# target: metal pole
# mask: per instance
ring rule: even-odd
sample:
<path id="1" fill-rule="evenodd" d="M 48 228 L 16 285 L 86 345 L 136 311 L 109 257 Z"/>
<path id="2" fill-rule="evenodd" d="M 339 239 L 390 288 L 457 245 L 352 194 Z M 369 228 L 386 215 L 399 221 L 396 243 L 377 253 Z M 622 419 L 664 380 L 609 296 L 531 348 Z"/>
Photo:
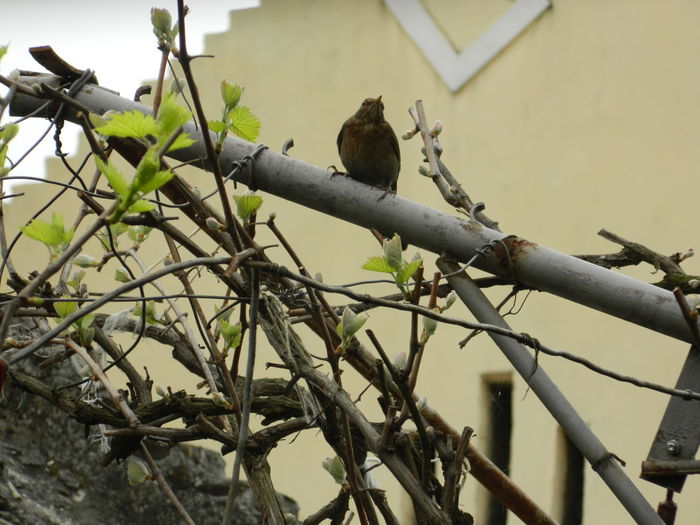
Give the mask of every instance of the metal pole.
<path id="1" fill-rule="evenodd" d="M 550 293 L 687 342 L 694 343 L 693 336 L 671 292 L 517 237 L 509 236 L 485 227 L 476 221 L 466 220 L 422 205 L 341 176 L 330 177 L 326 171 L 293 158 L 269 150 L 257 155 L 253 170 L 239 169 L 233 173 L 233 178 L 240 182 L 320 212 L 363 227 L 400 233 L 402 239 L 412 245 L 440 255 L 446 253 L 465 263 L 487 244 L 497 241 L 494 249 L 474 262 L 474 266 L 495 275 L 515 279 L 522 285 Z M 151 114 L 152 108 L 125 98 L 91 83 L 75 95 L 75 99 L 92 112 L 102 114 L 108 110 L 124 111 L 135 110 Z M 229 136 L 225 141 L 218 160 L 225 173 L 256 151 L 257 145 Z M 206 155 L 200 133 L 191 122 L 184 126 L 184 131 L 197 141 L 192 146 L 167 153 L 177 160 L 191 162 L 204 169 L 211 169 L 205 160 Z M 18 92 L 12 99 L 10 109 L 12 115 L 27 115 L 36 110 L 45 100 Z M 38 82 L 49 82 L 52 75 L 39 76 L 21 76 L 19 82 L 29 86 Z M 65 111 L 66 120 L 76 120 L 75 111 Z M 39 116 L 50 116 L 48 109 Z"/>
<path id="2" fill-rule="evenodd" d="M 535 362 L 529 351 L 519 343 L 507 337 L 489 333 L 489 335 L 548 410 L 562 427 L 566 433 L 638 524 L 663 525 L 663 522 L 636 487 L 626 475 L 618 462 L 599 440 L 540 366 L 535 366 Z M 463 272 L 447 278 L 448 282 L 479 322 L 488 323 L 506 328 L 510 328 L 498 312 L 467 274 Z M 446 275 L 457 271 L 458 267 L 439 259 L 438 268 Z"/>

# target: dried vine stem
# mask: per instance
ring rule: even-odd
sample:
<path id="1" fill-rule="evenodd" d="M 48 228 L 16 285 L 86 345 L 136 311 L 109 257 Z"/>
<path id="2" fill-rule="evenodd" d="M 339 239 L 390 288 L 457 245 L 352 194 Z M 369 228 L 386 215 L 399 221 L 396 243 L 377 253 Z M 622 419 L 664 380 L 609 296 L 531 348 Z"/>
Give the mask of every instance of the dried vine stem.
<path id="1" fill-rule="evenodd" d="M 358 518 L 363 525 L 368 522 L 378 523 L 370 498 L 362 485 L 362 479 L 355 458 L 354 448 L 349 421 L 345 413 L 341 414 L 342 438 L 337 448 L 349 474 L 350 490 L 358 512 Z M 311 303 L 310 309 L 312 317 L 317 325 L 326 349 L 326 356 L 333 372 L 333 377 L 339 388 L 343 389 L 339 360 L 327 321 L 321 314 L 322 302 L 326 313 L 337 323 L 337 319 L 333 319 L 333 311 L 325 300 L 316 293 L 313 287 L 307 285 L 306 290 Z M 271 218 L 266 223 L 281 243 L 296 265 L 302 275 L 310 278 L 308 271 L 300 258 Z"/>
<path id="2" fill-rule="evenodd" d="M 230 262 L 231 257 L 217 257 L 197 258 L 173 264 L 131 281 L 103 295 L 97 300 L 86 305 L 82 308 L 65 317 L 54 329 L 50 330 L 34 341 L 30 345 L 16 353 L 8 361 L 12 364 L 30 355 L 40 348 L 50 340 L 68 328 L 81 317 L 96 310 L 109 302 L 113 299 L 143 285 L 151 282 L 171 273 L 188 268 L 202 265 L 207 266 L 214 266 Z M 5 316 L 3 322 L 9 322 Z"/>
<path id="3" fill-rule="evenodd" d="M 480 330 L 508 337 L 539 352 L 556 357 L 561 357 L 582 365 L 597 373 L 622 382 L 626 382 L 639 387 L 657 391 L 666 394 L 689 399 L 700 399 L 700 392 L 671 388 L 645 381 L 608 370 L 584 358 L 568 352 L 556 350 L 543 344 L 533 337 L 526 333 L 516 332 L 494 325 L 472 322 L 439 314 L 425 308 L 407 303 L 391 301 L 366 294 L 361 294 L 340 286 L 333 286 L 296 274 L 279 265 L 257 261 L 250 261 L 245 264 L 264 268 L 271 272 L 312 286 L 317 290 L 344 295 L 358 301 L 370 303 L 403 311 L 414 312 L 437 321 L 466 328 L 470 330 Z"/>
<path id="4" fill-rule="evenodd" d="M 288 326 L 283 330 L 278 329 L 274 320 L 285 316 L 280 303 L 272 296 L 265 296 L 262 302 L 265 307 L 261 313 L 261 320 L 268 340 L 279 356 L 287 366 L 298 371 L 312 389 L 316 389 L 346 414 L 354 426 L 362 435 L 369 450 L 376 454 L 391 471 L 399 482 L 409 494 L 414 503 L 426 517 L 425 523 L 443 524 L 447 525 L 451 523 L 447 517 L 424 491 L 411 472 L 394 451 L 380 449 L 381 436 L 358 409 L 346 392 L 338 387 L 336 383 L 314 367 L 298 336 Z"/>
<path id="5" fill-rule="evenodd" d="M 94 361 L 83 347 L 76 343 L 70 340 L 65 340 L 63 343 L 83 360 L 88 366 L 93 374 L 99 381 L 105 389 L 113 403 L 121 412 L 130 426 L 138 426 L 139 420 L 118 391 L 113 386 L 102 370 L 99 364 Z"/>
<path id="6" fill-rule="evenodd" d="M 700 288 L 700 276 L 689 275 L 680 267 L 680 262 L 693 255 L 693 250 L 689 250 L 685 253 L 676 253 L 670 256 L 663 255 L 639 243 L 627 240 L 616 234 L 602 228 L 597 234 L 602 237 L 624 247 L 619 252 L 610 254 L 586 255 L 577 255 L 578 258 L 608 269 L 639 265 L 642 261 L 648 263 L 655 269 L 664 272 L 664 279 L 654 284 L 665 289 L 672 290 L 677 287 L 685 293 L 697 293 Z"/>
<path id="7" fill-rule="evenodd" d="M 252 386 L 257 340 L 257 326 L 259 298 L 259 275 L 257 269 L 251 269 L 251 297 L 247 361 L 243 392 L 243 400 L 239 424 L 238 445 L 234 462 L 232 477 L 222 522 L 225 525 L 231 521 L 235 500 L 235 492 L 238 484 L 242 459 L 245 455 L 252 398 Z"/>
<path id="8" fill-rule="evenodd" d="M 190 64 L 193 59 L 187 52 L 186 29 L 185 19 L 186 9 L 183 0 L 177 0 L 178 18 L 179 49 L 177 55 L 185 77 L 192 99 L 198 123 L 202 131 L 202 135 L 207 155 L 207 159 L 211 166 L 214 174 L 217 190 L 224 213 L 225 222 L 228 232 L 238 251 L 242 249 L 241 243 L 236 231 L 238 223 L 233 214 L 218 159 L 218 155 L 213 145 L 209 131 L 207 118 L 204 112 L 199 93 Z"/>
<path id="9" fill-rule="evenodd" d="M 414 120 L 414 124 L 419 132 L 424 143 L 424 152 L 429 165 L 429 171 L 428 175 L 436 185 L 444 200 L 454 207 L 465 212 L 482 224 L 494 230 L 499 231 L 498 223 L 488 218 L 483 212 L 483 205 L 476 205 L 464 190 L 462 186 L 441 160 L 442 149 L 437 140 L 437 136 L 442 126 L 438 126 L 433 130 L 429 130 L 422 100 L 415 101 L 415 107 L 409 108 L 409 113 Z"/>
<path id="10" fill-rule="evenodd" d="M 148 464 L 152 474 L 158 484 L 166 495 L 166 496 L 186 524 L 191 525 L 195 525 L 195 523 L 180 502 L 177 497 L 169 486 L 162 473 L 153 459 L 146 445 L 142 441 L 139 443 L 141 452 Z"/>
<path id="11" fill-rule="evenodd" d="M 68 247 L 52 262 L 48 264 L 40 274 L 26 284 L 19 294 L 5 306 L 0 327 L 0 340 L 4 340 L 8 332 L 9 326 L 17 309 L 25 301 L 30 298 L 39 287 L 45 284 L 47 280 L 57 272 L 61 270 L 66 263 L 82 248 L 85 243 L 103 227 L 105 226 L 107 217 L 115 210 L 113 205 L 109 210 L 107 210 L 77 239 Z"/>

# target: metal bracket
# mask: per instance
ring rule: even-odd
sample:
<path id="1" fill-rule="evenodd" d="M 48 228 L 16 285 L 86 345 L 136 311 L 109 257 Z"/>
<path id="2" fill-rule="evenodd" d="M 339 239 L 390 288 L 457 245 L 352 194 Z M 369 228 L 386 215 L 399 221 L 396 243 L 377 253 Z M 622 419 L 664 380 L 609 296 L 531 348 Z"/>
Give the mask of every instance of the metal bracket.
<path id="1" fill-rule="evenodd" d="M 641 478 L 676 492 L 681 492 L 687 475 L 700 473 L 700 461 L 694 460 L 700 443 L 700 400 L 691 400 L 678 397 L 671 397 L 646 460 L 642 464 Z M 677 381 L 676 389 L 700 391 L 700 350 L 692 345 Z"/>
<path id="2" fill-rule="evenodd" d="M 29 48 L 29 52 L 34 59 L 52 73 L 67 80 L 77 80 L 85 71 L 76 68 L 64 60 L 48 45 Z M 98 82 L 94 73 L 87 82 L 97 84 Z"/>

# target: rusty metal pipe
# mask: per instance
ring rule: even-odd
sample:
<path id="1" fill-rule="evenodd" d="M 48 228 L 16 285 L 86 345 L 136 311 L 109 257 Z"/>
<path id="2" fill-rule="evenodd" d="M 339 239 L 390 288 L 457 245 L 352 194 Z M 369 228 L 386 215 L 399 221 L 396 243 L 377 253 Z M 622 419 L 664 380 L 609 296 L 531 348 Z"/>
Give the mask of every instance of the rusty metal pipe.
<path id="1" fill-rule="evenodd" d="M 466 261 L 487 244 L 494 243 L 495 248 L 486 255 L 477 259 L 475 266 L 490 273 L 508 278 L 512 277 L 525 286 L 550 293 L 693 344 L 691 332 L 670 292 L 517 237 L 510 237 L 474 222 L 453 216 L 357 182 L 345 177 L 330 177 L 326 171 L 270 150 L 258 154 L 253 170 L 238 169 L 233 178 L 249 186 L 252 182 L 259 189 L 321 212 L 366 228 L 397 232 L 411 244 L 439 255 L 447 254 L 459 261 Z M 138 110 L 151 115 L 152 108 L 123 97 L 109 90 L 92 84 L 85 86 L 74 98 L 95 113 L 102 114 L 109 110 Z M 230 171 L 236 164 L 255 151 L 256 145 L 229 136 L 224 143 L 219 162 L 224 172 Z M 11 115 L 28 115 L 44 102 L 39 98 L 19 93 L 12 98 Z M 191 146 L 169 153 L 175 160 L 190 161 L 206 158 L 203 142 L 199 140 Z M 190 121 L 183 130 L 195 139 L 201 134 Z M 29 85 L 38 83 L 37 76 L 20 76 L 20 82 Z M 75 111 L 67 111 L 64 118 L 75 121 Z M 204 169 L 211 169 L 206 162 L 200 160 L 197 165 Z M 39 80 L 48 82 L 50 75 L 43 75 Z"/>
<path id="2" fill-rule="evenodd" d="M 536 364 L 534 358 L 526 348 L 513 339 L 489 332 L 489 335 L 517 371 L 561 426 L 572 441 L 581 452 L 638 524 L 659 525 L 663 523 L 652 507 L 644 498 L 637 488 L 626 475 L 617 460 L 604 446 L 545 372 L 540 364 Z M 448 277 L 448 281 L 457 294 L 479 322 L 487 323 L 510 329 L 508 325 L 479 288 L 464 272 Z M 445 274 L 451 274 L 460 268 L 439 259 L 438 268 Z"/>

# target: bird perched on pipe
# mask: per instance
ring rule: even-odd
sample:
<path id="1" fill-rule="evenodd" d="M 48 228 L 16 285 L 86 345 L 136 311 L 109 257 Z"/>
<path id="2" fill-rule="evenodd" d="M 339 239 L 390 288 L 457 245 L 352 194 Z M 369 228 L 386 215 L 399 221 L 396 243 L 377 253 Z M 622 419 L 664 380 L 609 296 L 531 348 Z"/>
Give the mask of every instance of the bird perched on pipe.
<path id="1" fill-rule="evenodd" d="M 344 122 L 337 137 L 337 146 L 342 164 L 347 170 L 347 175 L 354 180 L 383 189 L 389 192 L 395 193 L 397 189 L 397 181 L 400 169 L 400 154 L 398 140 L 393 130 L 383 115 L 384 106 L 381 95 L 376 98 L 368 98 L 363 101 L 357 112 Z"/>

